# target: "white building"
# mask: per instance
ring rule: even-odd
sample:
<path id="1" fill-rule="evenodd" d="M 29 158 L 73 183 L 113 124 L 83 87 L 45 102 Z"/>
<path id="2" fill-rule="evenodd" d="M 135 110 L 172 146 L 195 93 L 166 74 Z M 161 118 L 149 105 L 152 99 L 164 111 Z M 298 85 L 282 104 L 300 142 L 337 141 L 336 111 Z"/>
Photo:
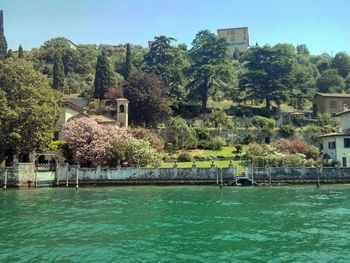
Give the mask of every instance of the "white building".
<path id="1" fill-rule="evenodd" d="M 337 161 L 343 167 L 350 167 L 350 110 L 345 110 L 335 115 L 340 118 L 340 125 L 339 132 L 326 134 L 320 137 L 322 140 L 322 145 L 324 157 L 326 156 L 331 158 L 333 161 Z"/>

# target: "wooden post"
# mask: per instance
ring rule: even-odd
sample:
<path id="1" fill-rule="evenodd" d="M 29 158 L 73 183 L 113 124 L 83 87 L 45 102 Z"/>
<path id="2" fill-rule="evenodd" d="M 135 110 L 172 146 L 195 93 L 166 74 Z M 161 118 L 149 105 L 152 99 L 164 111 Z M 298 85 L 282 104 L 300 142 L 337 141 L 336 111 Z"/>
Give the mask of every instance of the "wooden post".
<path id="1" fill-rule="evenodd" d="M 64 166 L 66 166 L 64 170 L 66 171 L 66 187 L 69 187 L 69 175 L 68 171 L 69 165 L 67 162 L 66 165 Z"/>
<path id="2" fill-rule="evenodd" d="M 79 188 L 79 173 L 80 165 L 78 165 L 76 171 L 76 190 L 80 189 Z"/>
<path id="3" fill-rule="evenodd" d="M 217 169 L 216 176 L 216 182 L 218 186 L 219 184 L 219 173 L 218 175 L 219 171 L 217 167 L 216 171 Z"/>
<path id="4" fill-rule="evenodd" d="M 321 164 L 319 168 L 319 173 L 317 173 L 317 187 L 320 187 L 320 176 L 324 175 L 323 174 L 323 167 Z"/>
<path id="5" fill-rule="evenodd" d="M 57 188 L 59 185 L 59 179 L 58 168 L 58 164 L 56 160 L 55 161 L 55 170 L 56 184 Z"/>
<path id="6" fill-rule="evenodd" d="M 35 166 L 35 174 L 34 183 L 35 189 L 37 186 L 37 169 L 38 171 L 37 166 Z M 30 184 L 29 185 L 30 187 Z"/>
<path id="7" fill-rule="evenodd" d="M 251 184 L 254 185 L 254 171 L 252 166 L 250 166 L 251 180 Z"/>
<path id="8" fill-rule="evenodd" d="M 271 169 L 269 165 L 267 165 L 269 178 L 269 186 L 270 188 L 272 184 L 271 181 L 272 181 L 271 178 Z"/>
<path id="9" fill-rule="evenodd" d="M 7 169 L 5 169 L 4 176 L 4 184 L 3 189 L 6 190 L 7 186 Z"/>
<path id="10" fill-rule="evenodd" d="M 223 186 L 223 168 L 220 168 L 220 188 L 224 187 Z"/>

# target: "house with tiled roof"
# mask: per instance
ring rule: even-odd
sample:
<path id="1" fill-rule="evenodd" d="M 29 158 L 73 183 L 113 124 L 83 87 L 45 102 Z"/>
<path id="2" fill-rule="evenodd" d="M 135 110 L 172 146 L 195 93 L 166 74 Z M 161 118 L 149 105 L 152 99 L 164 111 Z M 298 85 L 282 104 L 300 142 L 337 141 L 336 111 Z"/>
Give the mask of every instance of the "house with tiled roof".
<path id="1" fill-rule="evenodd" d="M 318 113 L 328 113 L 335 114 L 339 112 L 343 111 L 344 107 L 350 108 L 350 94 L 336 93 L 317 93 L 314 95 L 313 102 L 313 111 L 315 115 Z"/>
<path id="2" fill-rule="evenodd" d="M 334 161 L 339 163 L 341 167 L 350 167 L 350 109 L 345 109 L 345 110 L 336 114 L 335 116 L 340 118 L 340 127 L 338 132 L 325 134 L 320 137 L 322 141 L 322 145 L 323 157 L 326 159 L 330 159 Z"/>

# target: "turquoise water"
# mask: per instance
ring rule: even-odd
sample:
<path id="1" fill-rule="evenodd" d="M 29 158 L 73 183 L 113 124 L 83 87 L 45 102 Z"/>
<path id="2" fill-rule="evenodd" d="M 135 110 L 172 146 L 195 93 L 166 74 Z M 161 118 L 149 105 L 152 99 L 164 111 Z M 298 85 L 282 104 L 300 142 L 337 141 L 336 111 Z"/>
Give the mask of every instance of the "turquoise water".
<path id="1" fill-rule="evenodd" d="M 77 191 L 74 189 L 52 188 L 0 191 L 0 262 L 350 262 L 350 185 L 324 186 L 318 188 L 311 186 L 275 187 L 268 188 L 250 187 L 227 187 L 220 190 L 216 187 L 194 186 L 158 187 L 153 186 L 131 187 L 81 188 Z"/>

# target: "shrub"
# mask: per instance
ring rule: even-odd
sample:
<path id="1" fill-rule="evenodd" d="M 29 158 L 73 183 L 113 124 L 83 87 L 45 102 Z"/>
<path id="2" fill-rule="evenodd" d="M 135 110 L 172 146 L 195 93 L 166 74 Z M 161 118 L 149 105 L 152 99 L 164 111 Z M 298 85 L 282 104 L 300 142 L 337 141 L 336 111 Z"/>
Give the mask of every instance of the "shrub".
<path id="1" fill-rule="evenodd" d="M 300 140 L 294 140 L 292 141 L 291 142 L 292 146 L 291 153 L 305 153 L 307 149 L 309 146 L 307 142 Z"/>
<path id="2" fill-rule="evenodd" d="M 222 150 L 220 149 L 226 145 L 226 142 L 224 138 L 219 136 L 215 136 L 217 137 L 214 137 L 210 143 L 211 148 L 209 149 L 216 150 Z"/>
<path id="3" fill-rule="evenodd" d="M 218 128 L 221 127 L 229 129 L 232 129 L 234 125 L 233 120 L 231 116 L 227 115 L 227 113 L 221 110 L 214 109 L 211 113 L 206 116 L 206 118 L 205 122 L 208 127 Z"/>
<path id="4" fill-rule="evenodd" d="M 291 141 L 290 141 L 286 139 L 281 138 L 272 143 L 272 147 L 276 148 L 276 150 L 282 153 L 291 153 L 292 149 L 292 145 Z"/>
<path id="5" fill-rule="evenodd" d="M 167 138 L 168 146 L 172 147 L 172 149 L 193 149 L 197 147 L 197 141 L 195 131 L 187 125 L 186 121 L 182 118 L 178 116 L 176 117 L 171 119 L 169 126 L 167 130 Z"/>
<path id="6" fill-rule="evenodd" d="M 281 125 L 279 132 L 281 136 L 285 138 L 294 136 L 295 132 L 295 128 L 291 125 L 283 125 L 282 127 Z"/>
<path id="7" fill-rule="evenodd" d="M 206 161 L 206 156 L 200 155 L 194 155 L 193 158 L 194 160 L 199 161 Z"/>
<path id="8" fill-rule="evenodd" d="M 182 162 L 188 162 L 192 161 L 192 155 L 188 152 L 181 152 L 178 156 L 177 161 Z"/>
<path id="9" fill-rule="evenodd" d="M 260 145 L 256 143 L 250 143 L 250 144 L 246 146 L 245 151 L 246 156 L 249 158 L 256 156 L 258 156 L 263 155 L 264 151 L 263 147 Z"/>
<path id="10" fill-rule="evenodd" d="M 141 139 L 148 141 L 153 148 L 160 152 L 163 152 L 165 147 L 164 144 L 163 140 L 158 136 L 149 130 L 144 128 L 135 128 L 130 130 L 134 138 Z"/>
<path id="11" fill-rule="evenodd" d="M 254 135 L 250 133 L 248 134 L 243 138 L 242 143 L 242 144 L 247 145 L 256 141 L 257 139 L 258 138 Z"/>
<path id="12" fill-rule="evenodd" d="M 260 116 L 254 116 L 253 121 L 252 119 L 252 124 L 262 130 L 270 134 L 271 132 L 272 134 L 274 127 L 275 129 L 275 120 Z"/>
<path id="13" fill-rule="evenodd" d="M 122 163 L 126 163 L 130 166 L 139 167 L 144 167 L 149 165 L 154 166 L 159 166 L 162 159 L 162 157 L 155 149 L 151 147 L 149 142 L 142 139 L 130 138 L 126 140 L 118 139 L 113 141 L 110 148 L 107 150 L 105 158 L 106 162 L 109 166 L 114 166 L 118 165 Z"/>
<path id="14" fill-rule="evenodd" d="M 210 134 L 209 130 L 206 128 L 198 128 L 198 127 L 194 129 L 196 134 L 197 139 L 200 140 L 210 140 L 211 137 Z"/>
<path id="15" fill-rule="evenodd" d="M 130 135 L 127 130 L 119 128 L 113 125 L 99 125 L 93 118 L 86 117 L 82 118 L 75 118 L 65 124 L 64 135 L 65 139 L 69 144 L 69 149 L 73 156 L 72 156 L 75 163 L 79 163 L 83 166 L 94 166 L 103 164 L 105 153 L 111 145 L 112 141 L 116 139 L 126 139 L 130 137 Z"/>

